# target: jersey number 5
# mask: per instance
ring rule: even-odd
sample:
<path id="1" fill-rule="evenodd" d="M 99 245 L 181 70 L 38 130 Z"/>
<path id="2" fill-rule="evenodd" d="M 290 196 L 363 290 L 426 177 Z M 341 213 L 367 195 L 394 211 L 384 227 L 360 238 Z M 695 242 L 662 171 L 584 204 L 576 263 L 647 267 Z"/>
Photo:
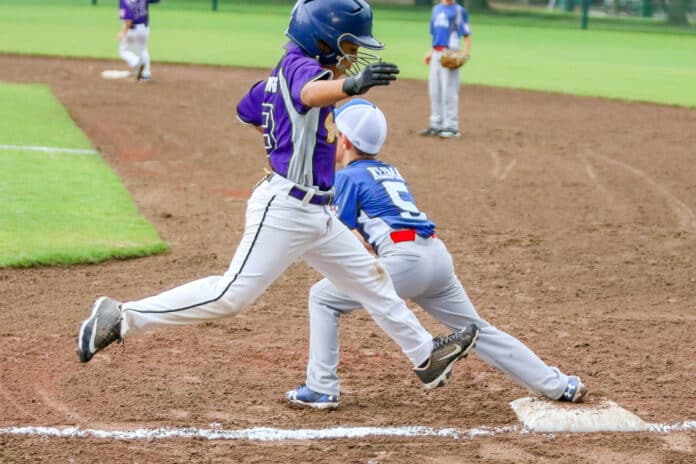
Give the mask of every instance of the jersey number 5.
<path id="1" fill-rule="evenodd" d="M 405 183 L 392 181 L 384 181 L 381 185 L 383 186 L 395 206 L 401 210 L 401 217 L 413 219 L 427 220 L 425 213 L 420 212 L 420 211 L 412 200 L 413 198 Z"/>

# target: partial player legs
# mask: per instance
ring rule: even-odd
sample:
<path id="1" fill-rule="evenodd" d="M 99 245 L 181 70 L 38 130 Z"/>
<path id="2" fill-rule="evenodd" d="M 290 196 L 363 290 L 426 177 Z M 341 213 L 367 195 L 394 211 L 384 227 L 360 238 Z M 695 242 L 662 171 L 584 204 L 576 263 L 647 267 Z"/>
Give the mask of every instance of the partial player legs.
<path id="1" fill-rule="evenodd" d="M 431 60 L 429 72 L 428 88 L 431 107 L 430 120 L 430 128 L 440 130 L 444 128 L 443 113 L 443 95 L 444 93 L 442 84 L 440 78 L 443 69 L 440 63 L 440 58 L 441 52 L 434 51 Z"/>
<path id="2" fill-rule="evenodd" d="M 298 200 L 285 196 L 277 196 L 267 190 L 266 186 L 260 186 L 253 193 L 247 209 L 245 232 L 225 275 L 208 277 L 185 284 L 155 296 L 123 304 L 122 337 L 129 331 L 139 331 L 165 325 L 187 324 L 233 316 L 255 301 L 272 283 L 282 273 L 313 243 L 313 236 L 317 234 L 323 224 L 311 213 L 304 214 L 300 209 L 287 207 L 287 202 Z"/>
<path id="3" fill-rule="evenodd" d="M 367 252 L 355 236 L 338 219 L 332 219 L 328 225 L 327 234 L 316 246 L 305 255 L 305 260 L 333 282 L 339 290 L 359 301 L 368 311 L 371 316 L 384 332 L 393 338 L 416 367 L 429 359 L 432 348 L 432 337 L 422 326 L 396 293 L 387 272 L 372 255 Z"/>
<path id="4" fill-rule="evenodd" d="M 138 70 L 142 65 L 142 70 L 140 73 L 143 78 L 149 78 L 151 74 L 150 65 L 150 57 L 147 49 L 147 45 L 149 37 L 149 27 L 142 25 L 136 25 L 134 28 L 129 30 L 125 37 L 121 40 L 119 48 L 119 55 L 133 70 L 134 74 L 138 74 Z"/>

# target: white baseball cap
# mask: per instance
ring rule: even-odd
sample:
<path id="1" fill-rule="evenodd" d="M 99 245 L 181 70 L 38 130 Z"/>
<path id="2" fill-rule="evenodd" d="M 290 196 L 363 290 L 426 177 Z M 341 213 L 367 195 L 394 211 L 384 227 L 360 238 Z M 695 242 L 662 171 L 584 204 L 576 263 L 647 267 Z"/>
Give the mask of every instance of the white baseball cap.
<path id="1" fill-rule="evenodd" d="M 353 99 L 336 110 L 335 115 L 335 120 L 338 130 L 348 138 L 356 148 L 367 154 L 375 155 L 379 153 L 385 141 L 387 132 L 387 124 L 385 116 L 377 106 L 367 100 L 361 99 Z"/>

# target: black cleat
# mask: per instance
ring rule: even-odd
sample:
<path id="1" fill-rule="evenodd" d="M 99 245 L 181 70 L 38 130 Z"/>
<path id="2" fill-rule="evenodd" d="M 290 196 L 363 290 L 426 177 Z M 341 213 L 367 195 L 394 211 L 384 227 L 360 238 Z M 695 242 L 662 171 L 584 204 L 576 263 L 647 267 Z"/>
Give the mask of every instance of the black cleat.
<path id="1" fill-rule="evenodd" d="M 91 316 L 82 323 L 77 342 L 77 351 L 80 361 L 84 363 L 88 362 L 96 352 L 106 347 L 115 341 L 122 339 L 120 335 L 122 315 L 121 315 L 120 302 L 107 297 L 100 297 L 94 304 L 92 308 Z"/>
<path id="2" fill-rule="evenodd" d="M 479 334 L 479 328 L 474 324 L 470 324 L 459 331 L 451 334 L 445 337 L 435 337 L 433 340 L 433 348 L 430 359 L 423 366 L 413 369 L 424 384 L 426 389 L 432 389 L 444 386 L 450 379 L 453 366 L 459 359 L 466 357 L 468 353 L 474 346 Z"/>

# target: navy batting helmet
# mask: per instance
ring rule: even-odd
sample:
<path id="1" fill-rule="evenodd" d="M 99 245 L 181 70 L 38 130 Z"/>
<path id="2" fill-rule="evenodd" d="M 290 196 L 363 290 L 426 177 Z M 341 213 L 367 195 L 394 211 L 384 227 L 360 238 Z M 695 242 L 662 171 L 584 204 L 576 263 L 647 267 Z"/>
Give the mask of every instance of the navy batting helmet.
<path id="1" fill-rule="evenodd" d="M 322 65 L 337 65 L 345 56 L 340 47 L 340 42 L 348 41 L 365 48 L 375 50 L 380 50 L 384 48 L 384 44 L 372 37 L 372 23 L 373 15 L 370 6 L 363 0 L 298 0 L 293 9 L 286 35 L 309 55 L 317 58 Z M 320 40 L 328 46 L 329 51 L 321 50 L 319 44 Z M 356 57 L 346 57 L 356 62 Z"/>

